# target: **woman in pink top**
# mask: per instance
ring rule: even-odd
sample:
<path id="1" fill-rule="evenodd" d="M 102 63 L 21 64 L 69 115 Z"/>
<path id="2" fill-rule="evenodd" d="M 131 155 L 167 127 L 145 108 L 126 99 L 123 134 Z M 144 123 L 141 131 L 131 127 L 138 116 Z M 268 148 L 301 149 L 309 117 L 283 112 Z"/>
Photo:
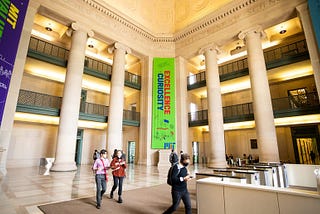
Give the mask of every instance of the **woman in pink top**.
<path id="1" fill-rule="evenodd" d="M 97 204 L 95 208 L 100 209 L 101 205 L 101 200 L 103 195 L 106 191 L 106 189 L 108 178 L 107 170 L 110 168 L 110 163 L 108 159 L 107 158 L 107 151 L 104 149 L 103 148 L 100 152 L 100 158 L 96 159 L 93 166 L 93 170 L 95 171 L 96 189 L 96 200 Z"/>

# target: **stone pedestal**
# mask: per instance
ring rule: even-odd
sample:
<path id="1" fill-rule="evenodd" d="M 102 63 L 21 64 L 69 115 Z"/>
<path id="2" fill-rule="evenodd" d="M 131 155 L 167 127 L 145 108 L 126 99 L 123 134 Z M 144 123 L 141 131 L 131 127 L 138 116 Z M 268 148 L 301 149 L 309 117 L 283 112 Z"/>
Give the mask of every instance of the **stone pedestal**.
<path id="1" fill-rule="evenodd" d="M 171 165 L 169 161 L 169 157 L 171 153 L 171 150 L 159 150 L 158 152 L 159 158 L 158 165 L 156 166 L 161 167 L 170 167 Z"/>

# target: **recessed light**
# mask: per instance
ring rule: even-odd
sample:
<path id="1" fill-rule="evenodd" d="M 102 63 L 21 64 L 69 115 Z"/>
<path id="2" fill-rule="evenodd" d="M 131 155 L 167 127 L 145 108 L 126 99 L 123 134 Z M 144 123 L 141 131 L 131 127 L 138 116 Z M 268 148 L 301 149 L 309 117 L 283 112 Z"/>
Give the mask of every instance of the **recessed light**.
<path id="1" fill-rule="evenodd" d="M 285 34 L 287 31 L 284 29 L 279 32 L 281 34 Z"/>
<path id="2" fill-rule="evenodd" d="M 93 48 L 94 46 L 91 44 L 88 45 L 89 48 Z"/>
<path id="3" fill-rule="evenodd" d="M 50 27 L 46 27 L 44 28 L 48 31 L 52 31 L 52 28 Z"/>

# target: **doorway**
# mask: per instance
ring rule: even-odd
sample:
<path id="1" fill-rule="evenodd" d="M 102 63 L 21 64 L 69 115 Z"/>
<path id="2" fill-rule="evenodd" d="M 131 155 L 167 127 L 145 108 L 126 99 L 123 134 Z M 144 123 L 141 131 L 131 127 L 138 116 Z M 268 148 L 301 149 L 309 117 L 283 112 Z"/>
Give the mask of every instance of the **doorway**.
<path id="1" fill-rule="evenodd" d="M 128 150 L 127 154 L 128 158 L 127 163 L 134 163 L 135 161 L 135 147 L 136 149 L 135 141 L 128 141 L 128 148 L 127 146 Z"/>
<path id="2" fill-rule="evenodd" d="M 292 127 L 291 130 L 293 140 L 293 144 L 295 155 L 296 163 L 305 164 L 320 164 L 319 155 L 319 147 L 320 149 L 319 140 L 319 134 L 318 127 L 316 126 L 303 126 L 299 127 Z"/>
<path id="3" fill-rule="evenodd" d="M 76 146 L 75 155 L 75 161 L 77 165 L 81 165 L 82 150 L 83 142 L 83 130 L 81 129 L 80 128 L 77 132 Z"/>

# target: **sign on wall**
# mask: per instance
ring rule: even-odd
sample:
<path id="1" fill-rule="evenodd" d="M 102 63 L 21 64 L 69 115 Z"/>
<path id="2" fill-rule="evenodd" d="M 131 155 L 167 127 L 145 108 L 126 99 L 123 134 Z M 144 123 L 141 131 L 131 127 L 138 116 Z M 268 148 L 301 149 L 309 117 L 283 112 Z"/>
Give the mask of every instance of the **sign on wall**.
<path id="1" fill-rule="evenodd" d="M 153 58 L 153 87 L 152 98 L 153 96 L 152 105 L 152 149 L 168 149 L 176 145 L 176 134 L 175 101 L 175 63 L 174 58 Z"/>
<path id="2" fill-rule="evenodd" d="M 0 127 L 2 122 L 3 114 L 4 109 L 8 92 L 11 78 L 20 38 L 24 20 L 29 0 L 0 0 Z"/>

